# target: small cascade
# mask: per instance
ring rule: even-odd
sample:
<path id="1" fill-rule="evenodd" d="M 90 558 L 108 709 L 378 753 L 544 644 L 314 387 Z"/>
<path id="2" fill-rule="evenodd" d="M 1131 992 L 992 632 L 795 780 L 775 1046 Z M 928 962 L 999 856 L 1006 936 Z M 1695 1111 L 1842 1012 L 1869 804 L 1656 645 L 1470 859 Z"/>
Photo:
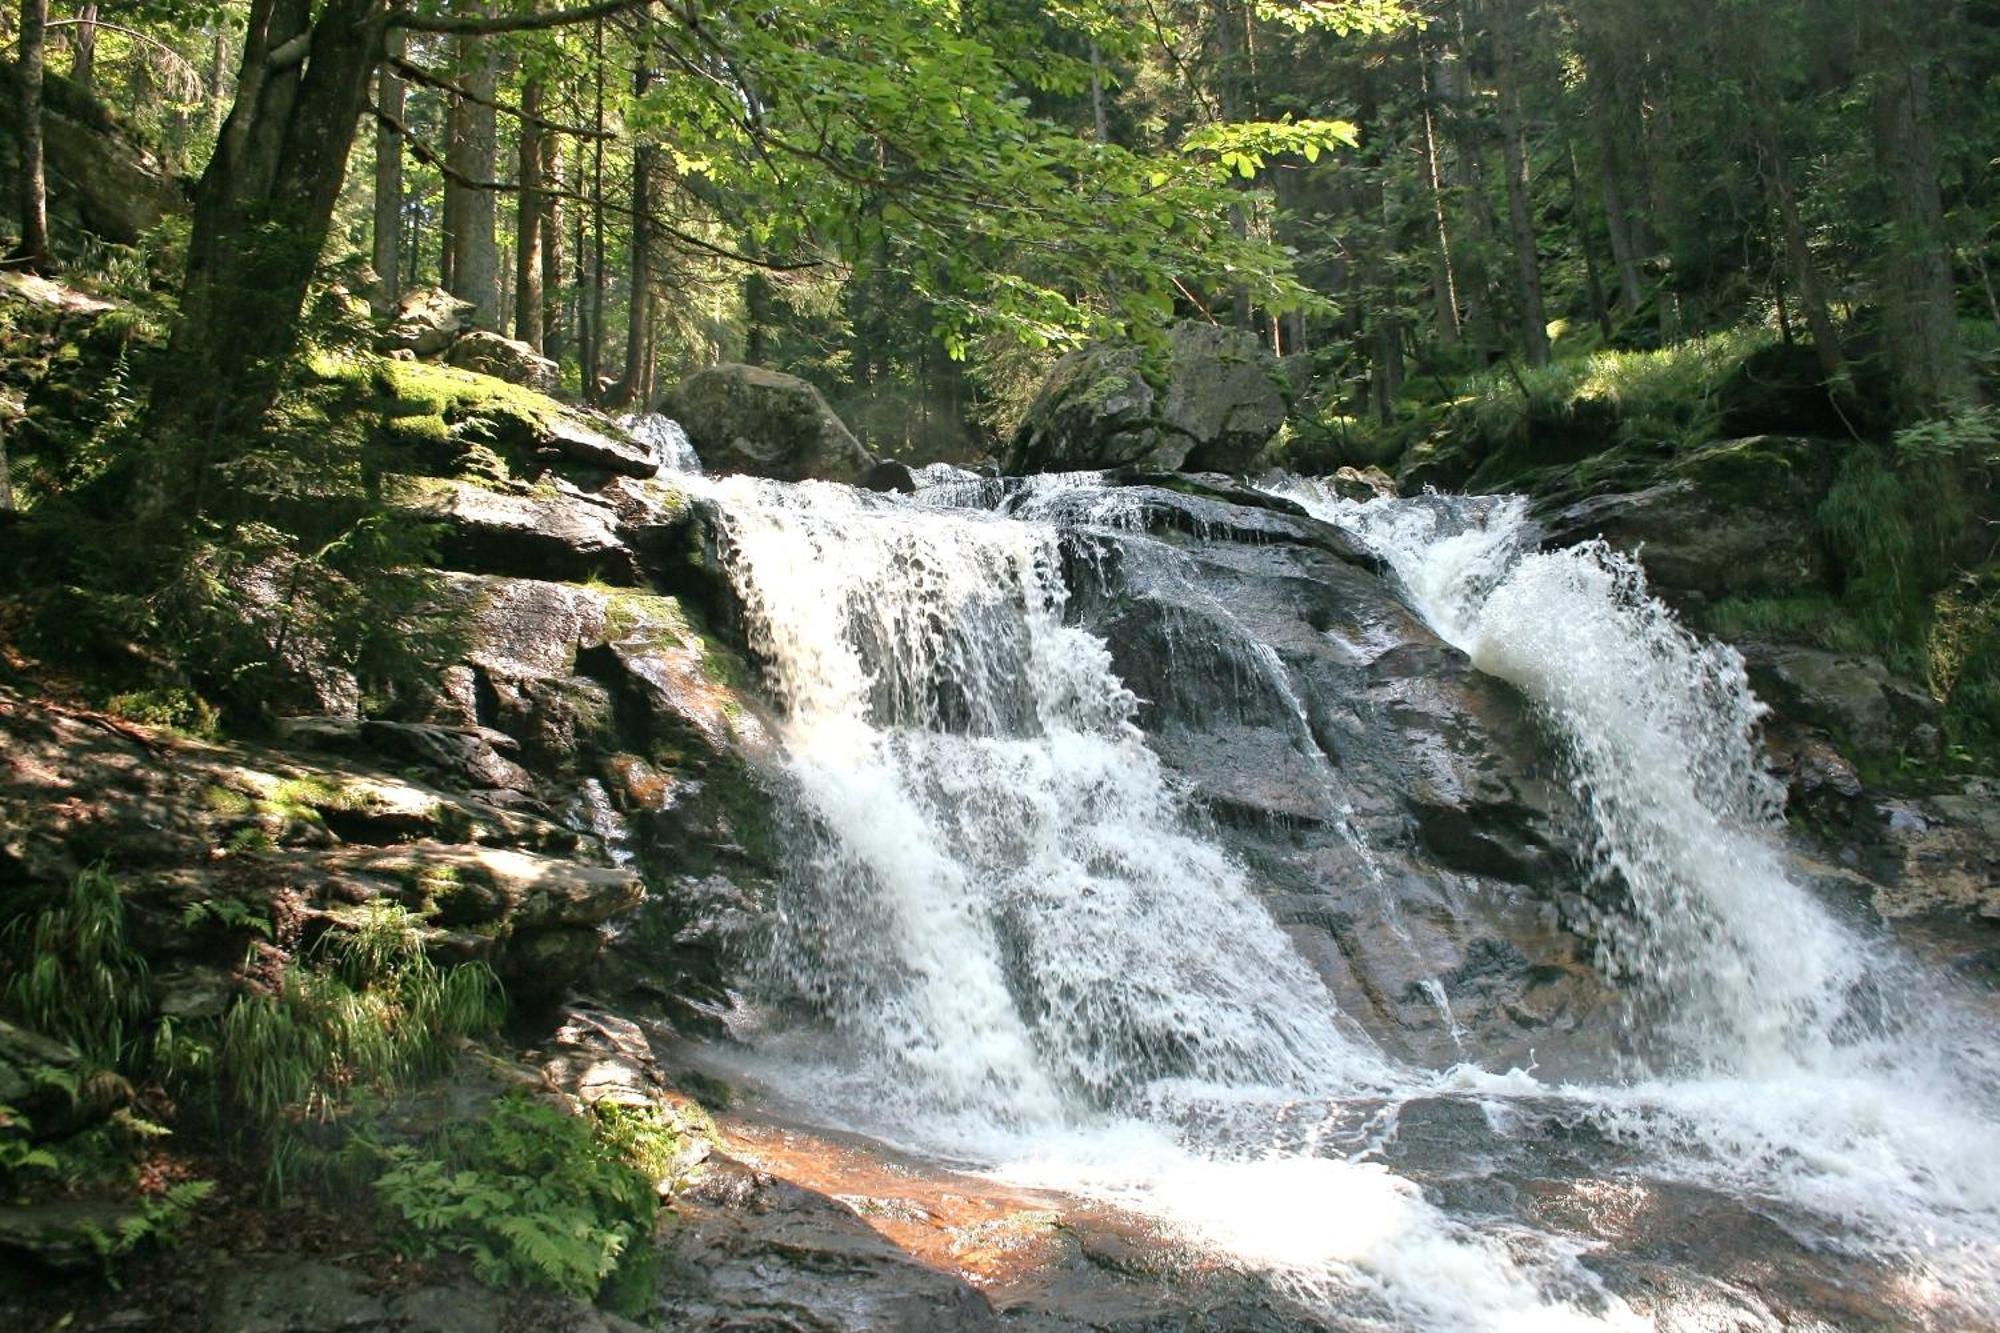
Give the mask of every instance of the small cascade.
<path id="1" fill-rule="evenodd" d="M 636 413 L 621 416 L 616 423 L 634 440 L 650 449 L 663 472 L 698 474 L 702 472 L 702 464 L 685 430 L 676 419 L 657 413 Z"/>
<path id="2" fill-rule="evenodd" d="M 1953 993 L 1838 917 L 1794 875 L 1782 844 L 1782 791 L 1759 763 L 1757 729 L 1762 713 L 1735 650 L 1696 638 L 1649 590 L 1638 563 L 1600 542 L 1541 553 L 1524 499 L 1431 497 L 1349 502 L 1304 481 L 1281 492 L 1365 539 L 1392 567 L 1416 610 L 1480 669 L 1515 684 L 1537 707 L 1560 742 L 1589 825 L 1581 834 L 1602 889 L 1592 933 L 1604 967 L 1634 998 L 1630 1019 L 1654 1038 L 1652 1059 L 1623 1087 L 1566 1090 L 1615 1133 L 1666 1151 L 1671 1169 L 1786 1200 L 1868 1236 L 1909 1249 L 1992 1299 L 2000 1221 L 2000 1072 L 1981 1022 Z"/>

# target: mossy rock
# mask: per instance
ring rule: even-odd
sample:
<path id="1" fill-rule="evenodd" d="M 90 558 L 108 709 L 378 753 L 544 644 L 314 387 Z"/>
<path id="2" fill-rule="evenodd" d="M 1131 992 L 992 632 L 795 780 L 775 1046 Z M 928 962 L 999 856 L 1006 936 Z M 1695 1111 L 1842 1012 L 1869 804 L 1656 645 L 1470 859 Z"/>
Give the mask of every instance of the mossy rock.
<path id="1" fill-rule="evenodd" d="M 1719 442 L 1698 449 L 1674 461 L 1671 473 L 1689 480 L 1717 499 L 1731 504 L 1781 504 L 1820 492 L 1830 477 L 1834 447 L 1827 441 L 1787 436 L 1767 435 Z"/>

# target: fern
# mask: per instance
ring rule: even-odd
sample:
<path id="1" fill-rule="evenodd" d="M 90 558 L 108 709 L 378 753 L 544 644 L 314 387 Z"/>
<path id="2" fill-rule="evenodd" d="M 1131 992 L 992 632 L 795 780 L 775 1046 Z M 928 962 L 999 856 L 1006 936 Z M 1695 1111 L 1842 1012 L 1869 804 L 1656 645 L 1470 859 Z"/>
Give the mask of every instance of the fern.
<path id="1" fill-rule="evenodd" d="M 471 1257 L 481 1278 L 496 1285 L 527 1284 L 587 1299 L 609 1288 L 628 1305 L 642 1301 L 659 1201 L 654 1178 L 632 1155 L 634 1135 L 598 1114 L 568 1115 L 546 1103 L 518 1095 L 501 1099 L 481 1120 L 450 1126 L 424 1147 L 402 1146 L 386 1150 L 388 1165 L 376 1182 L 378 1197 L 406 1226 L 405 1244 L 417 1253 L 457 1252 Z"/>

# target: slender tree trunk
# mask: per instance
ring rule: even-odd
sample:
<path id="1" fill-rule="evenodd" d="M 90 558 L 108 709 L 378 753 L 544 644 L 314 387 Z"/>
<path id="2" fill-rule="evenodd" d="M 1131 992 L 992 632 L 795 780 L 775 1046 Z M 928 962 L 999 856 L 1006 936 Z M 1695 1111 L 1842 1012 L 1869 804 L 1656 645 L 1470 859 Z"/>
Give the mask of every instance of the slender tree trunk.
<path id="1" fill-rule="evenodd" d="M 451 292 L 474 306 L 473 322 L 482 329 L 499 329 L 502 320 L 501 275 L 496 230 L 496 203 L 493 191 L 448 184 L 447 190 L 458 194 L 452 218 L 453 244 Z M 459 133 L 454 139 L 447 163 L 462 179 L 483 182 L 495 179 L 497 160 L 497 124 L 493 101 L 497 93 L 498 65 L 494 42 L 478 36 L 463 36 L 458 41 L 458 69 L 469 96 L 459 102 Z M 486 8 L 477 0 L 466 0 L 466 13 L 476 15 Z"/>
<path id="2" fill-rule="evenodd" d="M 456 239 L 463 189 L 447 178 L 442 184 L 438 234 L 438 286 L 449 292 L 457 292 L 456 263 L 459 247 Z M 465 133 L 462 100 L 451 96 L 446 108 L 445 155 L 447 164 L 455 167 L 464 157 L 462 142 Z"/>
<path id="3" fill-rule="evenodd" d="M 626 407 L 642 394 L 651 333 L 652 192 L 656 147 L 642 140 L 634 146 L 631 197 L 631 223 L 627 337 L 622 374 L 606 398 L 608 406 Z M 635 59 L 632 88 L 635 99 L 643 98 L 650 84 L 649 54 L 642 42 Z"/>
<path id="4" fill-rule="evenodd" d="M 402 291 L 403 146 L 400 135 L 384 120 L 378 120 L 376 127 L 372 249 L 373 265 L 378 277 L 375 306 L 379 313 L 393 308 Z M 376 102 L 379 109 L 400 122 L 404 115 L 404 82 L 391 62 L 403 52 L 403 33 L 393 29 L 386 36 L 385 51 L 387 57 L 377 76 Z"/>
<path id="5" fill-rule="evenodd" d="M 1091 96 L 1095 141 L 1101 144 L 1109 142 L 1108 125 L 1105 104 L 1100 50 L 1096 41 L 1092 39 L 1089 44 L 1089 58 L 1091 70 Z"/>
<path id="6" fill-rule="evenodd" d="M 1883 252 L 1882 291 L 1892 392 L 1900 419 L 1919 419 L 1971 395 L 1971 384 L 1957 329 L 1956 294 L 1946 236 L 1930 108 L 1929 69 L 1919 53 L 1879 75 L 1871 92 L 1877 170 L 1890 186 L 1891 222 Z"/>
<path id="7" fill-rule="evenodd" d="M 1565 141 L 1570 191 L 1570 211 L 1578 249 L 1584 261 L 1587 293 L 1591 304 L 1593 316 L 1603 337 L 1608 341 L 1614 334 L 1609 307 L 1594 248 L 1594 242 L 1584 205 L 1581 173 L 1573 143 Z"/>
<path id="8" fill-rule="evenodd" d="M 541 243 L 541 277 L 543 353 L 558 361 L 567 349 L 568 341 L 564 327 L 561 277 L 563 246 L 559 194 L 562 188 L 560 144 L 556 135 L 544 133 L 539 140 L 542 157 L 540 176 L 546 187 L 542 197 L 542 215 L 539 228 Z"/>
<path id="9" fill-rule="evenodd" d="M 47 11 L 47 0 L 23 0 L 19 45 L 20 97 L 20 168 L 19 203 L 21 236 L 14 258 L 19 264 L 32 270 L 50 266 L 43 131 L 43 96 Z"/>
<path id="10" fill-rule="evenodd" d="M 596 403 L 601 395 L 605 281 L 604 152 L 605 99 L 604 94 L 604 24 L 600 18 L 594 25 L 593 45 L 594 93 L 594 131 L 591 197 L 593 236 L 589 326 L 584 359 L 584 394 L 586 401 Z"/>
<path id="11" fill-rule="evenodd" d="M 99 5 L 86 3 L 78 12 L 78 21 L 71 30 L 70 40 L 71 52 L 69 79 L 87 89 L 91 88 L 94 81 L 94 61 L 98 31 L 97 26 Z"/>
<path id="12" fill-rule="evenodd" d="M 225 93 L 228 69 L 229 27 L 225 16 L 218 14 L 215 20 L 210 53 L 210 65 L 207 92 L 212 134 L 220 135 L 230 102 Z"/>
<path id="13" fill-rule="evenodd" d="M 1458 283 L 1454 266 L 1444 178 L 1432 99 L 1429 50 L 1419 43 L 1418 58 L 1426 171 L 1435 236 L 1433 292 L 1439 342 L 1446 348 L 1455 348 L 1460 340 L 1460 325 Z"/>
<path id="14" fill-rule="evenodd" d="M 1511 238 L 1516 267 L 1517 291 L 1524 355 L 1529 366 L 1547 366 L 1551 354 L 1538 254 L 1527 138 L 1521 107 L 1511 1 L 1503 0 L 1496 14 L 1494 38 L 1499 117 Z"/>
<path id="15" fill-rule="evenodd" d="M 1489 256 L 1495 249 L 1494 238 L 1497 228 L 1488 193 L 1488 176 L 1482 132 L 1471 120 L 1464 64 L 1468 38 L 1462 6 L 1455 11 L 1456 39 L 1450 50 L 1440 50 L 1434 70 L 1434 83 L 1451 140 L 1459 150 L 1445 163 L 1448 183 L 1454 195 L 1462 199 L 1465 243 L 1456 249 L 1454 269 L 1462 313 L 1461 330 L 1483 363 L 1498 343 L 1492 310 Z"/>
<path id="16" fill-rule="evenodd" d="M 15 514 L 15 501 L 12 487 L 6 442 L 6 428 L 0 425 L 0 523 L 9 520 Z"/>
<path id="17" fill-rule="evenodd" d="M 1759 97 L 1758 118 L 1758 147 L 1766 183 L 1778 212 L 1786 251 L 1799 292 L 1799 304 L 1813 341 L 1816 357 L 1825 381 L 1831 386 L 1841 379 L 1846 368 L 1837 333 L 1811 251 L 1787 160 L 1769 116 L 1775 114 L 1769 104 Z"/>
<path id="18" fill-rule="evenodd" d="M 1619 182 L 1620 168 L 1610 90 L 1605 79 L 1592 66 L 1586 104 L 1599 156 L 1598 185 L 1619 288 L 1621 308 L 1627 319 L 1635 318 L 1643 306 L 1645 295 L 1624 194 Z"/>
<path id="19" fill-rule="evenodd" d="M 543 299 L 543 228 L 546 216 L 542 176 L 544 161 L 542 134 L 536 120 L 542 113 L 542 85 L 538 79 L 529 79 L 522 90 L 521 104 L 524 115 L 520 123 L 517 150 L 519 191 L 515 238 L 514 337 L 541 351 L 545 343 Z"/>

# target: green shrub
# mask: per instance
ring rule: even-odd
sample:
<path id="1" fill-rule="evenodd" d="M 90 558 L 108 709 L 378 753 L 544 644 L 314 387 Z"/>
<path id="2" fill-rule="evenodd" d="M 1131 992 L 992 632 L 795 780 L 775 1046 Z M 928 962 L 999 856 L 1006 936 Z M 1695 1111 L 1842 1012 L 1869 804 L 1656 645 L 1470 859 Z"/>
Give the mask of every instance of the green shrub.
<path id="1" fill-rule="evenodd" d="M 1689 448 L 1714 438 L 1720 416 L 1719 394 L 1732 373 L 1752 354 L 1773 341 L 1770 331 L 1753 326 L 1696 338 L 1653 351 L 1600 350 L 1560 360 L 1541 368 L 1504 367 L 1477 373 L 1461 381 L 1443 415 L 1442 428 L 1476 438 L 1491 447 L 1526 439 L 1535 423 L 1571 420 L 1589 410 L 1612 424 L 1605 443 L 1669 451 Z"/>
<path id="2" fill-rule="evenodd" d="M 663 1150 L 655 1132 L 637 1133 L 627 1111 L 569 1113 L 519 1094 L 501 1098 L 482 1119 L 450 1125 L 425 1145 L 387 1148 L 388 1165 L 374 1185 L 381 1200 L 404 1223 L 408 1246 L 422 1255 L 450 1252 L 470 1255 L 481 1278 L 496 1285 L 533 1284 L 585 1299 L 605 1294 L 628 1311 L 643 1308 L 659 1205 L 654 1168 Z"/>
<path id="3" fill-rule="evenodd" d="M 143 958 L 126 942 L 125 902 L 117 881 L 100 866 L 79 873 L 58 902 L 8 924 L 0 933 L 0 957 L 6 961 L 8 975 L 0 999 L 30 1027 L 73 1045 L 91 1062 L 103 1070 L 133 1069 L 142 1064 L 142 1043 L 151 1006 L 148 969 Z"/>
<path id="4" fill-rule="evenodd" d="M 285 967 L 275 988 L 241 996 L 222 1018 L 220 1069 L 228 1096 L 276 1139 L 292 1128 L 339 1119 L 358 1090 L 384 1090 L 443 1070 L 460 1038 L 490 1030 L 499 1020 L 503 1003 L 498 981 L 483 962 L 440 968 L 426 954 L 420 920 L 398 906 L 378 902 L 367 905 L 347 929 L 328 932 L 314 956 Z"/>

